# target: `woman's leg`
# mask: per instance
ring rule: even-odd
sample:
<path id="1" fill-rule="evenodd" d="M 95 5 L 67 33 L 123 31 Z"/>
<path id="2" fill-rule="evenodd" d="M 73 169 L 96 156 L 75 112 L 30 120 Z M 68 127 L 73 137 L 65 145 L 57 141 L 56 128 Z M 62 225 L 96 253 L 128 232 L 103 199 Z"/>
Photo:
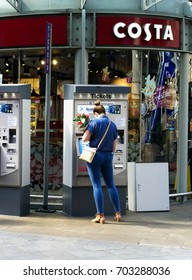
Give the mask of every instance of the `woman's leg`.
<path id="1" fill-rule="evenodd" d="M 111 153 L 105 155 L 105 160 L 101 167 L 101 173 L 105 182 L 109 195 L 110 198 L 114 208 L 115 212 L 119 212 L 121 211 L 120 204 L 119 195 L 116 187 L 114 183 L 113 168 L 113 154 L 109 154 Z"/>
<path id="2" fill-rule="evenodd" d="M 92 163 L 87 165 L 88 169 L 88 173 L 92 184 L 93 190 L 93 194 L 96 207 L 97 213 L 99 214 L 103 214 L 104 212 L 104 201 L 102 189 L 101 184 L 101 169 L 99 164 L 99 160 L 97 159 L 97 155 L 95 155 L 95 157 Z"/>

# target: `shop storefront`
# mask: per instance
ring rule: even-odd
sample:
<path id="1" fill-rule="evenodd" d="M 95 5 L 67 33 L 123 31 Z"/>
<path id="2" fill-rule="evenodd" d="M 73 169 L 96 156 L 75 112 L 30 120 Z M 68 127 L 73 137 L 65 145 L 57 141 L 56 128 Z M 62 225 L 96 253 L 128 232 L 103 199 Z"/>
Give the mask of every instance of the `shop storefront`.
<path id="1" fill-rule="evenodd" d="M 187 191 L 187 175 L 188 147 L 190 148 L 191 129 L 188 134 L 188 126 L 192 117 L 191 108 L 187 106 L 191 104 L 191 80 L 190 37 L 187 32 L 191 25 L 190 19 L 182 16 L 167 16 L 143 13 L 108 13 L 82 10 L 81 12 L 72 11 L 64 14 L 40 15 L 1 18 L 0 55 L 0 65 L 3 76 L 3 83 L 31 83 L 31 195 L 43 195 L 43 166 L 45 109 L 45 73 L 43 64 L 45 56 L 45 26 L 47 21 L 53 24 L 53 30 L 52 67 L 50 121 L 49 188 L 49 195 L 56 196 L 62 195 L 62 185 L 63 167 L 62 158 L 63 136 L 63 108 L 62 104 L 64 84 L 75 83 L 98 84 L 112 84 L 132 87 L 129 95 L 128 146 L 128 161 L 139 162 L 169 162 L 170 188 L 174 188 L 176 173 L 178 177 L 178 192 Z"/>
<path id="2" fill-rule="evenodd" d="M 53 27 L 52 40 L 52 62 L 50 111 L 50 139 L 49 190 L 52 192 L 57 192 L 61 190 L 62 177 L 63 125 L 63 107 L 62 103 L 63 95 L 63 83 L 74 83 L 74 61 L 75 49 L 69 49 L 67 35 L 68 23 L 67 23 L 69 15 L 58 14 L 56 15 L 42 15 L 0 18 L 1 29 L 0 44 L 1 49 L 0 54 L 0 64 L 3 84 L 19 83 L 24 84 L 31 84 L 31 196 L 36 195 L 35 200 L 37 200 L 37 195 L 40 195 L 39 202 L 42 202 L 43 186 L 43 170 L 44 148 L 45 109 L 45 85 L 46 81 L 45 68 L 45 40 L 46 36 L 45 31 L 47 21 L 51 23 Z"/>

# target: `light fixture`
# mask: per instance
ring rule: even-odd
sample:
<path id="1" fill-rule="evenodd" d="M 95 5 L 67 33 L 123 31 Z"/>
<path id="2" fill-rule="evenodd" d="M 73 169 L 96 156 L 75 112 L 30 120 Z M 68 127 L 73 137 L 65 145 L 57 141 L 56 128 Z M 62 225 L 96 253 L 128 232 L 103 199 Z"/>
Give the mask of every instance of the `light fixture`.
<path id="1" fill-rule="evenodd" d="M 57 65 L 58 63 L 59 62 L 55 59 L 53 59 L 52 62 L 53 65 Z"/>
<path id="2" fill-rule="evenodd" d="M 11 70 L 11 63 L 10 62 L 6 57 L 4 61 L 5 67 L 5 71 L 8 72 Z"/>
<path id="3" fill-rule="evenodd" d="M 37 75 L 41 75 L 42 73 L 42 71 L 40 67 L 37 67 Z"/>
<path id="4" fill-rule="evenodd" d="M 42 64 L 40 65 L 45 65 L 45 60 L 43 59 L 41 59 L 40 63 Z"/>
<path id="5" fill-rule="evenodd" d="M 6 57 L 4 61 L 5 67 L 9 67 L 10 65 L 10 63 L 8 59 Z"/>

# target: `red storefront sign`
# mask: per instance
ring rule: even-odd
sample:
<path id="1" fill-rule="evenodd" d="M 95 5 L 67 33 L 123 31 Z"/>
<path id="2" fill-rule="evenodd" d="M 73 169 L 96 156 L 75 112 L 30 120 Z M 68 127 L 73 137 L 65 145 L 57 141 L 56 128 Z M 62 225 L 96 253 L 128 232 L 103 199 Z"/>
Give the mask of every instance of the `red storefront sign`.
<path id="1" fill-rule="evenodd" d="M 126 46 L 151 47 L 174 48 L 180 48 L 180 20 L 168 19 L 143 17 L 121 16 L 97 16 L 96 37 L 96 46 Z"/>
<path id="2" fill-rule="evenodd" d="M 34 16 L 10 17 L 5 19 L 5 18 L 0 19 L 0 48 L 27 47 L 34 47 L 45 46 L 46 34 L 46 23 L 49 22 L 52 24 L 52 44 L 55 46 L 62 46 L 67 45 L 67 15 L 42 15 L 38 16 L 36 15 Z"/>

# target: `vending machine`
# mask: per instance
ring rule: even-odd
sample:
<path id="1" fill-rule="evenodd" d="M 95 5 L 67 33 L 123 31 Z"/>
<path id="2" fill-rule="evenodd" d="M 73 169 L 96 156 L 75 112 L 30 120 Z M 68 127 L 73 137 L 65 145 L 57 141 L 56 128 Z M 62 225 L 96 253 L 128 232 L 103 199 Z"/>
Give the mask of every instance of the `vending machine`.
<path id="1" fill-rule="evenodd" d="M 30 103 L 31 105 L 30 96 L 30 84 L 14 84 L 0 85 L 0 86 L 0 214 L 14 215 L 23 216 L 29 214 L 30 204 Z"/>
<path id="2" fill-rule="evenodd" d="M 63 186 L 64 190 L 63 201 L 63 211 L 67 214 L 73 216 L 82 216 L 95 214 L 96 209 L 94 204 L 92 186 L 87 171 L 87 164 L 83 160 L 79 159 L 82 147 L 82 140 L 83 131 L 80 130 L 74 125 L 73 120 L 79 113 L 83 113 L 88 114 L 91 119 L 94 118 L 93 111 L 94 102 L 99 99 L 106 110 L 108 116 L 116 125 L 118 130 L 117 147 L 114 157 L 113 166 L 115 183 L 119 193 L 121 205 L 122 213 L 125 213 L 126 209 L 127 181 L 127 162 L 128 130 L 128 93 L 130 92 L 130 88 L 125 86 L 118 86 L 78 85 L 64 85 L 64 118 L 63 122 L 64 126 L 63 157 Z M 105 214 L 113 214 L 114 210 L 109 199 L 107 191 L 103 182 L 103 188 L 105 204 Z"/>

